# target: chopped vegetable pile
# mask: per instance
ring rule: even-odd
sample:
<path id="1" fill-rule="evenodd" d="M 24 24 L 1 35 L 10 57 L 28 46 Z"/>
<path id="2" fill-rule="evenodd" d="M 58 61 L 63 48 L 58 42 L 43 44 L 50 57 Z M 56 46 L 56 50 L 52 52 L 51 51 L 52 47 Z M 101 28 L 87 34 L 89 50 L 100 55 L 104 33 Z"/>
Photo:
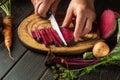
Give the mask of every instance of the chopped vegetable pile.
<path id="1" fill-rule="evenodd" d="M 38 41 L 39 43 L 43 43 L 47 46 L 54 44 L 56 46 L 61 47 L 59 46 L 64 46 L 63 43 L 57 33 L 53 28 L 47 28 L 43 27 L 45 28 L 38 30 L 40 29 L 35 28 L 35 30 L 31 32 L 34 39 Z M 61 32 L 63 35 L 67 43 L 70 44 L 73 40 L 73 32 L 70 30 L 66 28 L 61 28 Z"/>

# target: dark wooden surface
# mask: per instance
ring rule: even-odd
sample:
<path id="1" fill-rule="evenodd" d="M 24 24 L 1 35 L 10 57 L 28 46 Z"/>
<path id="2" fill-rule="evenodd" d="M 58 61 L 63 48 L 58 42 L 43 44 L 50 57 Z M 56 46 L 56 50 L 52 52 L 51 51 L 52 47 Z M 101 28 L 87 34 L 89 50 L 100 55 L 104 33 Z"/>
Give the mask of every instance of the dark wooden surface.
<path id="1" fill-rule="evenodd" d="M 0 80 L 54 80 L 53 75 L 51 70 L 44 65 L 44 61 L 46 54 L 42 53 L 44 52 L 38 53 L 37 53 L 27 49 L 27 48 L 23 46 L 19 40 L 17 33 L 17 29 L 22 20 L 33 13 L 33 7 L 30 1 L 31 0 L 14 0 L 12 4 L 12 8 L 13 20 L 13 38 L 12 53 L 15 60 L 14 62 L 9 58 L 7 50 L 5 47 L 3 42 L 0 43 Z M 116 66 L 111 66 L 107 67 L 100 67 L 88 74 L 80 78 L 79 80 L 120 80 L 120 68 Z"/>

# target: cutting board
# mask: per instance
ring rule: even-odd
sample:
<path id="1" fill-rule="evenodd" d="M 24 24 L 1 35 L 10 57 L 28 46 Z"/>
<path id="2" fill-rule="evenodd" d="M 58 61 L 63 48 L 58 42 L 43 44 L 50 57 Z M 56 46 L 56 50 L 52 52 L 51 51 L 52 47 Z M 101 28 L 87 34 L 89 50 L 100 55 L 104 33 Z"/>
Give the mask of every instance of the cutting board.
<path id="1" fill-rule="evenodd" d="M 50 45 L 52 46 L 47 47 L 42 43 L 37 42 L 32 36 L 31 31 L 35 29 L 36 26 L 39 29 L 41 29 L 45 27 L 51 27 L 51 25 L 49 21 L 49 20 L 41 18 L 38 16 L 34 14 L 33 14 L 29 16 L 24 19 L 20 24 L 18 28 L 18 36 L 23 45 L 29 49 L 40 52 L 43 51 L 47 51 L 51 50 L 54 54 L 59 55 L 75 55 L 80 54 L 86 51 L 90 51 L 96 42 L 101 41 L 101 40 L 97 35 L 96 33 L 91 33 L 87 34 L 85 38 L 82 40 L 81 40 L 73 45 L 69 46 L 56 47 L 55 45 Z M 58 25 L 61 25 L 63 18 L 62 15 L 59 15 L 58 18 L 56 16 L 58 22 L 61 23 Z M 72 25 L 69 26 L 73 26 L 71 28 L 74 26 Z"/>

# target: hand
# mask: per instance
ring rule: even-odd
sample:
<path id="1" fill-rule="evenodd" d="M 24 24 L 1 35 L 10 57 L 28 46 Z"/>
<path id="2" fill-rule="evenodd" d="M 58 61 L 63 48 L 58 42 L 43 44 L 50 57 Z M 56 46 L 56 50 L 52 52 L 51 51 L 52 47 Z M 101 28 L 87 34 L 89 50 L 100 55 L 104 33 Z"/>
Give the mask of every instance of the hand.
<path id="1" fill-rule="evenodd" d="M 73 20 L 75 21 L 75 25 L 74 36 L 74 40 L 77 42 L 78 41 L 80 37 L 82 37 L 86 34 L 90 32 L 92 28 L 92 24 L 95 19 L 96 15 L 94 9 L 94 0 L 71 0 L 71 1 L 67 10 L 66 16 L 63 22 L 62 27 L 68 27 Z"/>
<path id="2" fill-rule="evenodd" d="M 55 13 L 58 5 L 60 1 L 61 0 L 31 0 L 34 7 L 35 12 L 34 10 L 35 14 L 36 14 L 40 16 L 45 16 L 49 9 L 54 13 Z"/>

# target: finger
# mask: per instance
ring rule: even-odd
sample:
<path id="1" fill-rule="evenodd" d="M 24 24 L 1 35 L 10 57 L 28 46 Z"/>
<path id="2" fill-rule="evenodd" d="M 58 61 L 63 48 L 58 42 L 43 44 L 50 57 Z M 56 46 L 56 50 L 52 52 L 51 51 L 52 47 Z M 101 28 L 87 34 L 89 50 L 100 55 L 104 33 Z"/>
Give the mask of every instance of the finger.
<path id="1" fill-rule="evenodd" d="M 31 0 L 31 1 L 33 5 L 34 7 L 35 5 L 35 0 Z"/>
<path id="2" fill-rule="evenodd" d="M 57 9 L 58 5 L 60 1 L 61 0 L 55 0 L 54 4 L 52 4 L 51 9 L 51 10 L 55 16 L 55 13 Z"/>
<path id="3" fill-rule="evenodd" d="M 72 9 L 70 9 L 68 8 L 65 18 L 63 22 L 62 27 L 69 27 L 70 23 L 72 22 L 72 18 L 73 14 Z"/>
<path id="4" fill-rule="evenodd" d="M 80 16 L 79 14 L 76 18 L 76 24 L 74 34 L 74 40 L 77 42 L 78 41 L 80 36 L 81 36 L 82 32 L 83 29 L 85 24 L 86 18 L 86 17 L 82 15 L 82 12 Z"/>
<path id="5" fill-rule="evenodd" d="M 44 0 L 44 2 L 42 2 L 39 6 L 37 13 L 39 15 L 46 16 L 46 14 L 48 11 L 51 5 L 54 1 L 55 0 Z"/>
<path id="6" fill-rule="evenodd" d="M 39 8 L 39 4 L 41 3 L 42 0 L 41 1 L 38 1 L 38 0 L 31 0 L 32 3 L 34 8 L 34 11 L 36 15 L 37 9 Z M 37 2 L 38 1 L 38 2 Z M 37 4 L 36 3 L 37 3 Z"/>
<path id="7" fill-rule="evenodd" d="M 36 14 L 38 14 L 38 10 L 40 6 L 41 8 L 42 1 L 38 1 L 39 2 L 35 2 L 35 7 L 34 5 L 35 13 Z M 37 0 L 36 0 L 36 1 L 37 1 Z"/>
<path id="8" fill-rule="evenodd" d="M 87 19 L 84 29 L 82 35 L 83 36 L 91 31 L 92 27 L 92 23 L 93 21 L 91 19 Z"/>

